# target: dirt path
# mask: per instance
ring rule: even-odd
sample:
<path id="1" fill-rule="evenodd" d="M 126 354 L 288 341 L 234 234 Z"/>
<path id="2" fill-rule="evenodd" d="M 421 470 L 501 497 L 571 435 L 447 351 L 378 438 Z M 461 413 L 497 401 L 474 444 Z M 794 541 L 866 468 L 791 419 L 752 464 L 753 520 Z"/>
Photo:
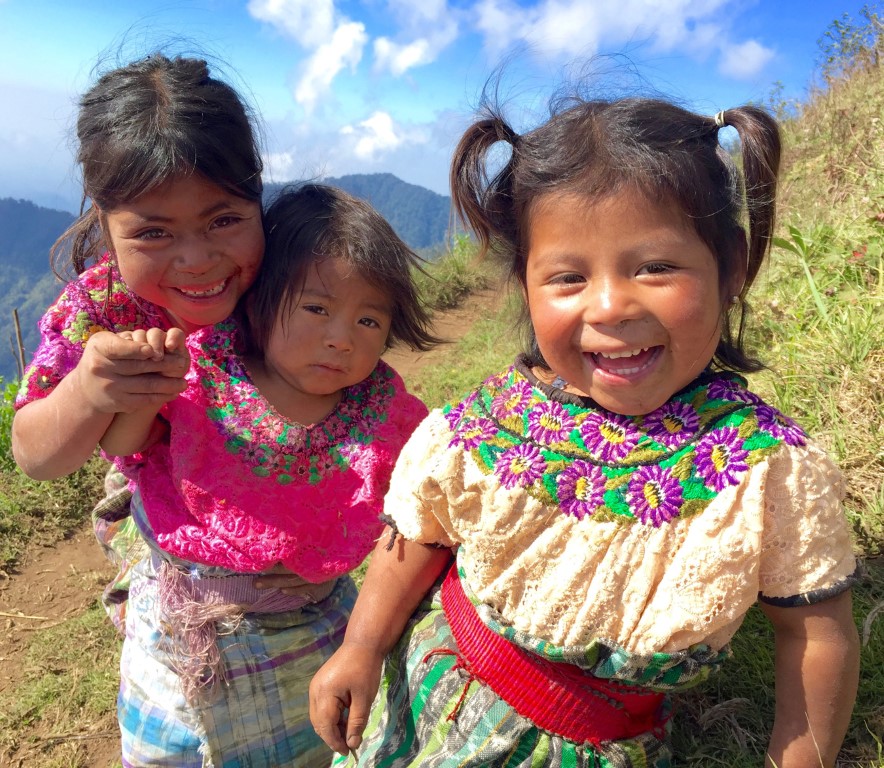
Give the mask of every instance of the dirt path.
<path id="1" fill-rule="evenodd" d="M 50 629 L 84 613 L 99 598 L 103 586 L 115 574 L 87 524 L 72 537 L 53 546 L 27 553 L 20 568 L 11 576 L 0 572 L 0 654 L 0 694 L 18 684 L 28 671 L 26 649 L 34 634 Z M 0 764 L 6 768 L 30 768 L 41 765 L 42 746 L 49 742 L 65 742 L 72 753 L 65 765 L 85 765 L 91 768 L 107 768 L 119 764 L 119 749 L 115 718 L 110 713 L 83 733 L 58 735 L 53 733 L 52 723 L 47 723 L 44 732 L 32 733 L 33 743 L 6 750 L 0 749 Z M 435 334 L 452 341 L 461 338 L 477 318 L 500 305 L 503 291 L 488 289 L 474 295 L 461 307 L 437 316 L 434 328 Z M 384 357 L 408 382 L 411 376 L 443 354 L 445 346 L 427 352 L 415 353 L 406 349 L 393 349 Z"/>

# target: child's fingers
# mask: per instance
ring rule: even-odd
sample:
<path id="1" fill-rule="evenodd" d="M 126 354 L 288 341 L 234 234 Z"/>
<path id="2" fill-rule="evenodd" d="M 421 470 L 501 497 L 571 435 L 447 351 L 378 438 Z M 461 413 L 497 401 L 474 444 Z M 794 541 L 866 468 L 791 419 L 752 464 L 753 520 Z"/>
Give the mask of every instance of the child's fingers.
<path id="1" fill-rule="evenodd" d="M 182 330 L 178 328 L 172 328 L 166 333 L 165 340 L 165 350 L 168 352 L 180 352 L 186 350 L 186 336 Z"/>
<path id="2" fill-rule="evenodd" d="M 346 743 L 348 748 L 353 750 L 358 749 L 362 742 L 362 735 L 368 723 L 371 701 L 363 697 L 354 695 L 347 715 L 346 724 Z"/>
<path id="3" fill-rule="evenodd" d="M 146 343 L 150 346 L 153 352 L 153 359 L 158 360 L 162 360 L 165 354 L 167 333 L 165 330 L 158 328 L 151 328 L 143 331 Z"/>
<path id="4" fill-rule="evenodd" d="M 338 698 L 331 699 L 319 699 L 315 701 L 315 706 L 311 706 L 311 722 L 315 731 L 332 750 L 345 755 L 349 754 L 349 750 L 345 736 L 344 706 Z"/>
<path id="5" fill-rule="evenodd" d="M 84 356 L 95 355 L 111 361 L 140 360 L 148 360 L 154 357 L 155 352 L 148 342 L 144 333 L 126 332 L 126 335 L 103 331 L 94 334 L 88 338 Z"/>

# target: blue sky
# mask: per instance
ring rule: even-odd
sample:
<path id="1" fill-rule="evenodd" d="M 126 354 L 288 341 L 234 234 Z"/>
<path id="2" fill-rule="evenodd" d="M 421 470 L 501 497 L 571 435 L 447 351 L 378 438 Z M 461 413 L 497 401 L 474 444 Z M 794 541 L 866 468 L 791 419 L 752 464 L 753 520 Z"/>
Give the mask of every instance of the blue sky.
<path id="1" fill-rule="evenodd" d="M 530 128 L 552 86 L 577 63 L 596 53 L 627 53 L 647 83 L 705 113 L 752 101 L 765 102 L 778 81 L 785 99 L 804 100 L 812 83 L 819 54 L 817 43 L 832 21 L 847 13 L 857 22 L 863 2 L 815 0 L 345 0 L 77 0 L 0 0 L 0 196 L 25 197 L 41 204 L 72 209 L 78 198 L 72 146 L 76 96 L 91 83 L 95 70 L 157 49 L 206 56 L 247 98 L 263 119 L 268 176 L 274 181 L 358 173 L 391 172 L 403 179 L 447 195 L 447 168 L 452 149 L 469 120 L 486 77 L 506 57 L 506 94 L 511 97 L 517 130 Z"/>

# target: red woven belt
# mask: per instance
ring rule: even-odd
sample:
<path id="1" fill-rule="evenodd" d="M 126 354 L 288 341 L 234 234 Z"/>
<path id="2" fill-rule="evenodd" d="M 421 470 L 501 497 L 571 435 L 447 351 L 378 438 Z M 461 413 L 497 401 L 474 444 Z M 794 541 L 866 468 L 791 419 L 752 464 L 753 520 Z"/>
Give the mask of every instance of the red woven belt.
<path id="1" fill-rule="evenodd" d="M 598 746 L 601 742 L 633 737 L 659 727 L 663 724 L 660 714 L 665 695 L 595 677 L 575 665 L 548 661 L 515 645 L 491 630 L 482 622 L 463 589 L 456 569 L 453 565 L 442 584 L 441 601 L 460 655 L 468 672 L 491 689 L 521 715 L 529 719 L 541 729 L 577 743 L 588 743 Z"/>

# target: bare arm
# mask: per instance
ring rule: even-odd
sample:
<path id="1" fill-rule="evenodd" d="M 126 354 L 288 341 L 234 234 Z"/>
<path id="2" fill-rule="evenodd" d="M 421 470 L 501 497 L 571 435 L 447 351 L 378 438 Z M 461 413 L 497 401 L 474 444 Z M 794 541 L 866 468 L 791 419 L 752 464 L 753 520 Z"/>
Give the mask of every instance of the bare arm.
<path id="1" fill-rule="evenodd" d="M 15 459 L 24 472 L 35 479 L 46 480 L 69 474 L 86 464 L 110 425 L 115 413 L 129 412 L 148 407 L 158 408 L 185 389 L 184 377 L 188 364 L 179 356 L 157 356 L 156 350 L 148 343 L 108 332 L 99 332 L 90 337 L 78 365 L 46 397 L 23 406 L 15 415 L 12 427 L 12 446 Z"/>
<path id="2" fill-rule="evenodd" d="M 847 592 L 814 605 L 784 608 L 762 604 L 762 609 L 774 626 L 776 650 L 775 654 L 776 700 L 775 720 L 765 765 L 771 768 L 807 768 L 811 766 L 832 767 L 846 732 L 857 692 L 859 668 L 859 638 L 853 618 L 851 592 Z"/>
<path id="3" fill-rule="evenodd" d="M 398 538 L 391 552 L 386 550 L 388 529 L 375 549 L 341 647 L 313 678 L 310 687 L 310 717 L 316 731 L 331 748 L 343 754 L 359 746 L 368 719 L 370 707 L 378 688 L 384 658 L 401 636 L 407 622 L 430 587 L 452 558 L 449 550 L 426 546 Z M 343 720 L 346 708 L 349 716 Z"/>

